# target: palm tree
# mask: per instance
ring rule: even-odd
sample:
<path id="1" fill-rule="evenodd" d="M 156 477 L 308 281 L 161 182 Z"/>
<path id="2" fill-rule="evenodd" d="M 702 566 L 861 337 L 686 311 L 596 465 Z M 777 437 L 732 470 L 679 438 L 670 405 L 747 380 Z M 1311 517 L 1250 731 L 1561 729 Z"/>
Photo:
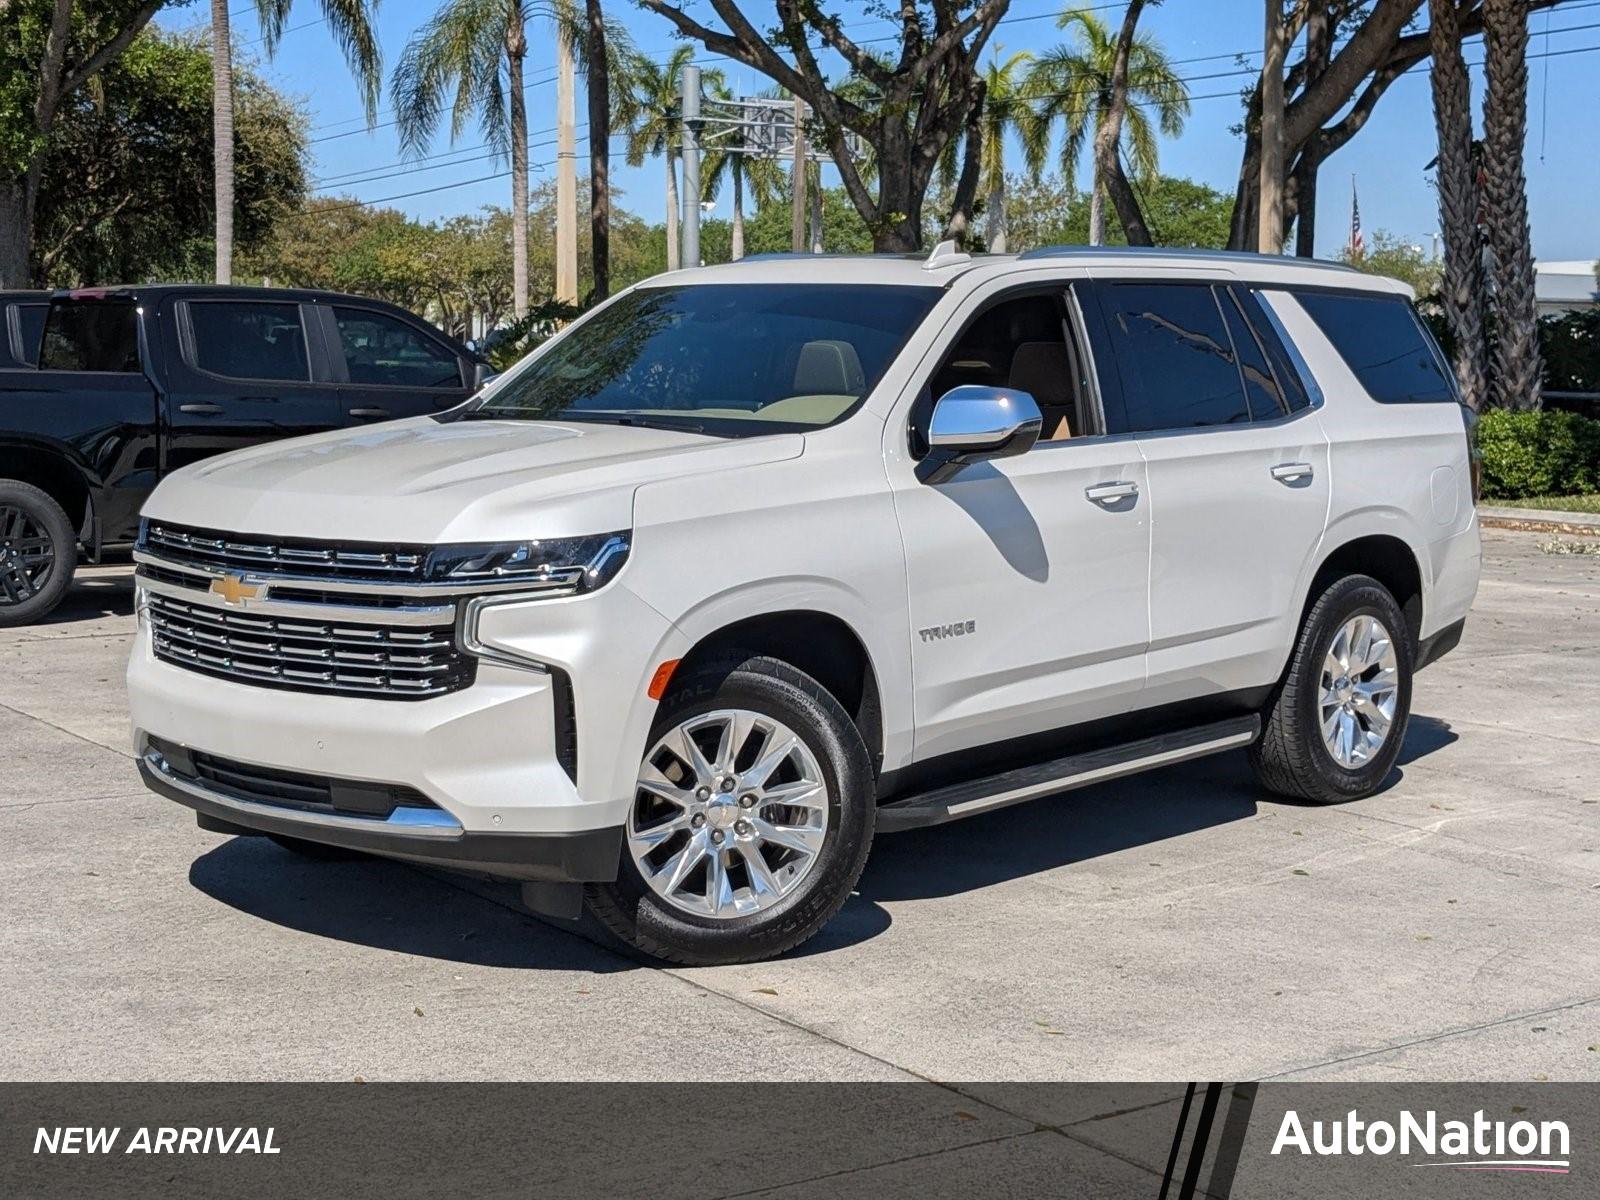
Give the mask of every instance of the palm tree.
<path id="1" fill-rule="evenodd" d="M 747 188 L 759 208 L 771 203 L 783 189 L 782 170 L 774 160 L 745 153 L 746 145 L 742 130 L 736 129 L 720 140 L 708 159 L 703 174 L 703 192 L 705 201 L 716 201 L 725 180 L 732 186 L 732 205 L 731 259 L 736 261 L 744 256 L 745 226 L 743 208 L 744 196 Z M 716 99 L 733 100 L 732 91 L 718 82 L 710 90 Z"/>
<path id="2" fill-rule="evenodd" d="M 1483 7 L 1485 43 L 1484 162 L 1487 223 L 1494 264 L 1495 330 L 1495 396 L 1501 406 L 1516 409 L 1539 407 L 1541 366 L 1537 334 L 1536 296 L 1523 159 L 1526 124 L 1528 17 L 1526 0 L 1485 0 Z"/>
<path id="3" fill-rule="evenodd" d="M 991 253 L 1006 253 L 1008 234 L 1006 214 L 1005 145 L 1008 134 L 1014 129 L 1021 134 L 1025 143 L 1037 143 L 1041 135 L 1048 137 L 1048 123 L 1039 121 L 1028 103 L 1027 82 L 1021 71 L 1034 57 L 1028 52 L 1019 52 L 1002 61 L 998 45 L 984 71 L 985 87 L 984 107 L 981 116 L 982 142 L 979 167 L 980 174 L 979 187 L 986 197 L 986 244 Z"/>
<path id="4" fill-rule="evenodd" d="M 1070 186 L 1083 150 L 1112 109 L 1112 79 L 1118 38 L 1093 11 L 1074 9 L 1061 14 L 1057 27 L 1076 31 L 1076 37 L 1039 55 L 1027 78 L 1026 91 L 1036 102 L 1036 118 L 1049 126 L 1060 120 L 1063 124 L 1061 171 Z M 1146 33 L 1136 36 L 1130 48 L 1127 69 L 1127 106 L 1123 122 L 1123 145 L 1137 178 L 1144 182 L 1155 178 L 1158 166 L 1157 127 L 1164 136 L 1178 137 L 1189 112 L 1188 90 L 1158 43 Z M 1090 206 L 1090 244 L 1102 244 L 1105 232 L 1105 184 L 1096 168 Z M 1048 142 L 1043 136 L 1025 144 L 1031 169 L 1042 168 Z M 1156 125 L 1152 125 L 1149 109 L 1156 113 Z"/>
<path id="5" fill-rule="evenodd" d="M 1444 248 L 1440 295 L 1451 335 L 1454 368 L 1464 401 L 1475 411 L 1481 408 L 1487 392 L 1488 378 L 1482 259 L 1478 230 L 1479 198 L 1473 149 L 1470 81 L 1462 53 L 1457 0 L 1430 0 L 1429 40 L 1433 65 L 1430 73 L 1439 152 L 1436 177 Z M 1303 204 L 1299 220 L 1308 220 Z"/>
<path id="6" fill-rule="evenodd" d="M 411 156 L 423 153 L 435 133 L 448 101 L 452 142 L 458 138 L 475 115 L 486 142 L 496 153 L 510 157 L 512 192 L 513 308 L 518 319 L 528 312 L 528 138 L 524 69 L 528 49 L 527 26 L 536 10 L 522 0 L 446 0 L 445 5 L 408 42 L 390 82 L 402 152 Z"/>
<path id="7" fill-rule="evenodd" d="M 666 170 L 666 230 L 668 271 L 679 268 L 678 230 L 680 213 L 677 168 L 680 150 L 677 112 L 680 106 L 683 68 L 693 60 L 694 49 L 686 44 L 675 50 L 665 64 L 636 53 L 630 58 L 626 97 L 619 97 L 619 110 L 628 129 L 626 159 L 630 166 L 640 167 L 646 157 L 664 156 Z M 713 91 L 725 83 L 721 70 L 711 69 L 702 72 L 703 86 Z"/>
<path id="8" fill-rule="evenodd" d="M 215 282 L 231 283 L 233 248 L 234 186 L 234 127 L 231 37 L 228 0 L 211 0 L 212 38 L 215 240 Z M 375 121 L 381 84 L 381 52 L 371 26 L 377 0 L 320 0 L 319 7 L 336 41 L 340 44 L 360 87 L 369 126 Z M 262 26 L 263 42 L 269 56 L 276 51 L 294 0 L 256 0 L 256 9 Z"/>

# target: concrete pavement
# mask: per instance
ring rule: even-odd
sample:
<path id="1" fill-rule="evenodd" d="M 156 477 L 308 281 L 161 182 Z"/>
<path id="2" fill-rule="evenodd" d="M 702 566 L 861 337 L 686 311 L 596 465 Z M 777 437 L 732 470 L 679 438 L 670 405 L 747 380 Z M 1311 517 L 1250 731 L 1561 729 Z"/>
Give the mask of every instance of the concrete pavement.
<path id="1" fill-rule="evenodd" d="M 658 970 L 519 912 L 511 890 L 376 861 L 307 863 L 261 840 L 202 834 L 187 812 L 140 789 L 127 746 L 121 669 L 133 623 L 127 568 L 91 570 L 51 625 L 0 632 L 0 962 L 0 1076 L 10 1079 L 1091 1079 L 1278 1078 L 1597 1079 L 1600 1062 L 1600 557 L 1542 555 L 1537 535 L 1486 531 L 1486 577 L 1462 647 L 1419 677 L 1402 766 L 1381 796 L 1332 809 L 1277 803 L 1256 788 L 1238 753 L 939 828 L 881 838 L 857 894 L 821 936 L 785 960 L 744 967 Z"/>

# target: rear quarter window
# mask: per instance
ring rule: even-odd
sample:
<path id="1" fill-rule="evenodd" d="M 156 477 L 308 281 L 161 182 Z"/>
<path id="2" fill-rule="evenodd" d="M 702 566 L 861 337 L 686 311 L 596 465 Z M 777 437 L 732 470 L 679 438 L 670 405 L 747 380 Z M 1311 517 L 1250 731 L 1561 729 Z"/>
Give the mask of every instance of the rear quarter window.
<path id="1" fill-rule="evenodd" d="M 1323 292 L 1295 291 L 1296 298 L 1374 400 L 1383 403 L 1456 402 L 1454 387 L 1432 342 L 1408 301 L 1398 296 Z"/>
<path id="2" fill-rule="evenodd" d="M 39 360 L 39 369 L 93 372 L 136 373 L 140 370 L 135 307 L 131 301 L 116 299 L 59 301 L 52 303 L 45 321 Z"/>

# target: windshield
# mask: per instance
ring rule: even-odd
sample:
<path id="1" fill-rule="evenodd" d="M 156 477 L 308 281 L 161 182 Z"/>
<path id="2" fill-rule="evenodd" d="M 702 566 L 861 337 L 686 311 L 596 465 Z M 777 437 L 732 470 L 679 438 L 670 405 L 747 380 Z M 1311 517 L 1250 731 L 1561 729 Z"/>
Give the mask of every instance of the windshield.
<path id="1" fill-rule="evenodd" d="M 826 426 L 842 419 L 865 397 L 942 293 L 939 288 L 877 285 L 771 285 L 735 284 L 642 288 L 624 296 L 584 320 L 530 364 L 493 388 L 480 404 L 462 414 L 465 419 L 588 420 L 685 428 L 726 437 Z"/>

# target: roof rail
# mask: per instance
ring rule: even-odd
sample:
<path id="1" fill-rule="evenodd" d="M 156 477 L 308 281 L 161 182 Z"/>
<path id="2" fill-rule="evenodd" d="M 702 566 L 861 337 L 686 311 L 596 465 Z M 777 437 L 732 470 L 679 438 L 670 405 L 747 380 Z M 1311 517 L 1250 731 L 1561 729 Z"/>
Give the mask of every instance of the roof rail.
<path id="1" fill-rule="evenodd" d="M 1244 251 L 1216 250 L 1192 247 L 1052 245 L 1025 251 L 1018 256 L 1019 260 L 1033 260 L 1051 258 L 1169 256 L 1173 257 L 1258 263 L 1280 261 L 1289 265 L 1315 267 L 1347 272 L 1357 270 L 1347 264 L 1324 260 Z"/>

